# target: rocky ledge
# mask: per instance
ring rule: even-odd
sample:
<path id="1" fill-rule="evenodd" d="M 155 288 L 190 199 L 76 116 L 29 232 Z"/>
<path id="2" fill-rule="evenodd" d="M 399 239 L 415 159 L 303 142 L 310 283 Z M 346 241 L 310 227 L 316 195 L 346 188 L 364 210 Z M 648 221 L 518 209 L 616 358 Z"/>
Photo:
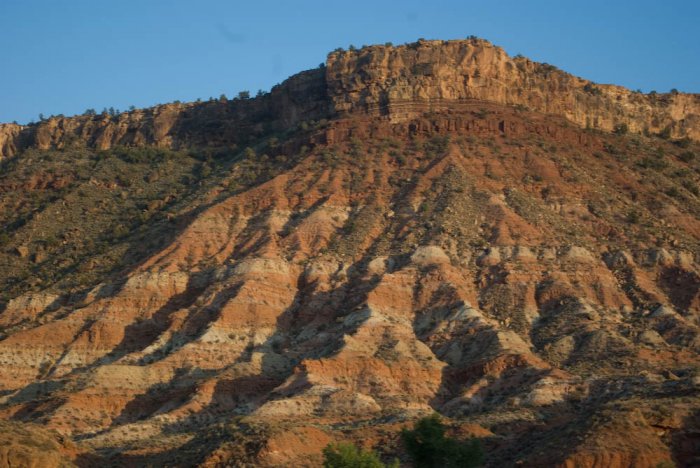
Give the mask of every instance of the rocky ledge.
<path id="1" fill-rule="evenodd" d="M 600 85 L 564 72 L 549 64 L 534 62 L 521 56 L 509 57 L 503 49 L 481 39 L 447 41 L 423 40 L 402 46 L 382 45 L 330 52 L 324 67 L 296 74 L 261 97 L 250 99 L 219 100 L 181 104 L 173 103 L 111 116 L 106 114 L 51 118 L 33 125 L 0 124 L 0 158 L 12 156 L 27 148 L 61 148 L 78 141 L 98 149 L 107 149 L 117 145 L 178 148 L 187 146 L 237 144 L 264 128 L 288 129 L 305 120 L 326 118 L 351 113 L 366 113 L 386 116 L 394 122 L 405 121 L 430 111 L 439 111 L 480 101 L 508 105 L 563 117 L 582 127 L 610 131 L 624 128 L 630 132 L 659 134 L 671 138 L 688 138 L 700 140 L 700 95 L 683 93 L 645 94 L 614 85 Z"/>

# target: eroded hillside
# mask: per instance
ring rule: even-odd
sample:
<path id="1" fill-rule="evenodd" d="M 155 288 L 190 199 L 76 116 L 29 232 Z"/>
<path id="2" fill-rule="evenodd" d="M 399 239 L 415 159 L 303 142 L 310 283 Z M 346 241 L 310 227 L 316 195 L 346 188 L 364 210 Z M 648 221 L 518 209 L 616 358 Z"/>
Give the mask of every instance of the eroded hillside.
<path id="1" fill-rule="evenodd" d="M 644 133 L 648 114 L 626 114 L 628 133 L 588 129 L 573 115 L 559 116 L 557 90 L 542 90 L 547 107 L 505 99 L 492 81 L 484 81 L 479 95 L 460 94 L 457 75 L 473 75 L 471 56 L 444 66 L 444 56 L 477 49 L 480 79 L 511 68 L 498 50 L 480 40 L 416 45 L 331 54 L 320 86 L 316 77 L 248 101 L 209 103 L 211 116 L 195 105 L 181 105 L 195 116 L 186 126 L 178 117 L 162 139 L 98 142 L 93 137 L 26 148 L 0 166 L 2 222 L 7 228 L 0 250 L 0 281 L 4 295 L 0 308 L 0 416 L 20 422 L 39 423 L 74 440 L 73 460 L 80 465 L 319 466 L 321 448 L 332 440 L 352 440 L 377 448 L 385 457 L 403 456 L 398 429 L 435 410 L 447 417 L 455 434 L 480 437 L 490 466 L 653 466 L 670 461 L 682 467 L 697 464 L 700 375 L 700 268 L 699 144 L 686 137 L 692 117 L 671 117 Z M 284 111 L 247 114 L 241 109 L 265 109 L 283 89 L 289 106 Z M 427 81 L 446 91 L 437 106 Z M 594 115 L 598 107 L 584 103 L 576 112 Z M 565 85 L 546 75 L 541 82 L 560 89 Z M 602 88 L 598 104 L 617 88 Z M 663 139 L 652 134 L 670 126 Z M 601 113 L 599 128 L 610 127 Z"/>

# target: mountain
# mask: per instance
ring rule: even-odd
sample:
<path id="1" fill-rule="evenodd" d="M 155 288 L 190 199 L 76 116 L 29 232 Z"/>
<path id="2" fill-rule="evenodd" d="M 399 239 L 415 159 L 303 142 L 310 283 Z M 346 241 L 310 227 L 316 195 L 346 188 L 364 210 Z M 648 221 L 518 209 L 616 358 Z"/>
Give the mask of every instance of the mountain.
<path id="1" fill-rule="evenodd" d="M 322 448 L 331 441 L 351 441 L 408 461 L 399 440 L 400 429 L 424 415 L 439 411 L 455 436 L 480 438 L 488 466 L 694 466 L 700 451 L 700 159 L 700 96 L 680 93 L 646 95 L 610 85 L 600 85 L 506 52 L 481 39 L 376 46 L 330 53 L 324 67 L 300 73 L 259 97 L 171 104 L 113 115 L 57 116 L 30 126 L 0 125 L 0 214 L 4 232 L 0 237 L 0 415 L 21 430 L 57 438 L 56 450 L 79 466 L 320 466 Z"/>

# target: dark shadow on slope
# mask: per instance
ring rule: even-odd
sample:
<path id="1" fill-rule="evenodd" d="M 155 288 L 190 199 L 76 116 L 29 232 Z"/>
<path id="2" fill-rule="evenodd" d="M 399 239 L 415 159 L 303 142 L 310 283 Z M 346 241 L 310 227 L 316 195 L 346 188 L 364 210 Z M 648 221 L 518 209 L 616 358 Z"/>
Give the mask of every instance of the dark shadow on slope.
<path id="1" fill-rule="evenodd" d="M 650 437 L 661 439 L 654 428 L 639 413 L 636 421 L 632 420 L 638 410 L 644 408 L 657 410 L 671 403 L 669 399 L 677 398 L 681 402 L 690 395 L 697 394 L 694 389 L 671 380 L 658 384 L 651 384 L 641 377 L 631 375 L 617 378 L 605 378 L 592 383 L 588 398 L 579 400 L 566 400 L 552 405 L 536 407 L 539 417 L 535 420 L 525 420 L 516 424 L 512 421 L 505 421 L 490 427 L 494 433 L 511 433 L 508 446 L 498 452 L 498 458 L 490 460 L 489 466 L 508 466 L 518 460 L 522 461 L 524 466 L 561 466 L 583 447 L 585 453 L 596 455 L 590 449 L 597 449 L 600 455 L 609 455 L 610 447 L 606 447 L 605 442 L 595 435 L 598 430 L 604 430 L 611 423 L 627 429 L 641 424 L 637 432 L 645 430 Z M 696 466 L 692 464 L 684 464 L 700 451 L 691 452 L 687 449 L 697 449 L 700 439 L 697 435 L 697 411 L 684 420 L 683 429 L 671 435 L 671 448 L 674 460 L 680 462 L 679 466 Z M 608 433 L 609 438 L 617 436 L 623 439 L 634 440 L 636 431 Z M 620 446 L 622 451 L 636 451 L 629 444 Z M 636 449 L 641 450 L 647 447 L 646 441 L 642 439 Z M 662 409 L 661 415 L 668 414 Z"/>
<path id="2" fill-rule="evenodd" d="M 159 451 L 154 447 L 147 451 L 141 451 L 132 444 L 111 448 L 102 449 L 95 452 L 83 452 L 73 461 L 79 468 L 104 468 L 159 467 L 163 466 L 172 467 L 189 467 L 200 466 L 213 451 L 223 442 L 227 441 L 227 432 L 213 428 L 200 428 L 189 441 L 181 445 L 172 446 Z"/>
<path id="3" fill-rule="evenodd" d="M 154 385 L 148 389 L 145 393 L 135 396 L 132 400 L 127 403 L 118 416 L 114 418 L 110 426 L 111 427 L 132 423 L 178 407 L 185 403 L 196 389 L 196 381 L 188 374 L 188 369 L 180 368 L 169 382 Z"/>
<path id="4" fill-rule="evenodd" d="M 335 354 L 339 346 L 337 339 L 343 326 L 338 320 L 366 301 L 366 294 L 371 288 L 370 283 L 361 283 L 359 287 L 349 291 L 345 286 L 329 291 L 313 291 L 313 285 L 301 284 L 293 303 L 277 318 L 277 331 L 262 344 L 257 346 L 250 344 L 234 363 L 217 372 L 222 376 L 216 386 L 209 405 L 201 410 L 164 428 L 165 433 L 180 433 L 205 427 L 227 420 L 233 415 L 248 415 L 266 402 L 290 396 L 285 393 L 275 393 L 275 389 L 294 373 L 294 367 L 304 359 L 317 359 Z M 233 370 L 238 365 L 250 362 L 253 352 L 263 352 L 261 374 L 225 377 L 227 370 Z M 299 335 L 307 326 L 315 326 L 317 332 L 301 339 Z M 318 338 L 325 330 L 329 333 L 326 339 Z M 282 369 L 279 365 L 281 359 L 288 364 Z M 295 385 L 291 392 L 299 391 L 303 388 Z"/>
<path id="5" fill-rule="evenodd" d="M 155 342 L 162 333 L 171 325 L 173 313 L 179 310 L 189 308 L 204 291 L 202 276 L 207 276 L 208 272 L 201 272 L 193 275 L 188 282 L 185 291 L 172 297 L 148 319 L 128 325 L 124 331 L 124 338 L 111 352 L 99 361 L 99 365 L 105 365 L 115 361 L 126 355 L 143 350 Z"/>
<path id="6" fill-rule="evenodd" d="M 674 306 L 685 314 L 688 310 L 700 289 L 700 279 L 696 273 L 675 267 L 663 268 L 658 280 Z"/>
<path id="7" fill-rule="evenodd" d="M 45 418 L 49 416 L 64 403 L 65 399 L 62 397 L 52 397 L 52 394 L 60 393 L 68 384 L 68 380 L 62 379 L 63 380 L 45 381 L 41 381 L 32 383 L 24 387 L 11 397 L 4 406 L 23 405 L 19 410 L 12 415 L 11 419 L 27 421 L 35 421 L 36 418 Z"/>
<path id="8" fill-rule="evenodd" d="M 55 399 L 38 400 L 34 400 L 26 404 L 18 411 L 12 415 L 11 419 L 22 421 L 30 421 L 35 423 L 39 423 L 47 419 L 66 402 L 66 398 L 53 398 Z"/>
<path id="9" fill-rule="evenodd" d="M 45 377 L 51 377 L 54 373 L 65 357 L 69 354 L 71 350 L 71 346 L 78 340 L 80 336 L 91 328 L 95 322 L 94 318 L 84 322 L 80 329 L 75 333 L 71 341 L 64 349 L 61 355 L 52 363 L 50 367 L 45 373 Z"/>
<path id="10" fill-rule="evenodd" d="M 210 305 L 204 307 L 191 310 L 183 325 L 182 329 L 174 333 L 170 338 L 167 343 L 152 353 L 140 359 L 139 364 L 142 365 L 150 364 L 164 358 L 170 354 L 180 349 L 189 343 L 195 341 L 204 334 L 208 325 L 214 321 L 219 317 L 222 308 L 228 300 L 236 296 L 243 283 L 236 283 L 230 287 L 216 294 Z"/>
<path id="11" fill-rule="evenodd" d="M 435 410 L 454 416 L 460 416 L 465 411 L 477 410 L 486 405 L 504 404 L 509 398 L 521 393 L 548 374 L 551 370 L 534 367 L 527 357 L 513 351 L 503 350 L 499 336 L 499 329 L 487 323 L 461 317 L 450 319 L 451 315 L 466 306 L 453 286 L 444 282 L 431 293 L 429 299 L 421 298 L 423 285 L 419 276 L 414 287 L 414 303 L 428 303 L 430 307 L 416 311 L 413 321 L 413 330 L 416 338 L 429 347 L 437 359 L 447 364 L 442 370 L 440 385 L 434 397 L 429 403 Z M 457 400 L 466 390 L 484 380 L 489 382 L 471 395 L 470 401 Z M 434 266 L 422 269 L 423 278 L 440 274 Z"/>
<path id="12" fill-rule="evenodd" d="M 273 209 L 271 208 L 257 214 L 248 220 L 246 227 L 238 236 L 237 243 L 231 258 L 239 259 L 251 256 L 270 241 L 270 234 L 265 230 L 261 230 L 261 225 L 268 220 L 272 213 Z"/>
<path id="13" fill-rule="evenodd" d="M 671 446 L 673 459 L 678 467 L 695 467 L 700 466 L 700 410 L 696 410 L 687 416 L 683 421 L 680 429 L 672 432 L 671 441 Z"/>
<path id="14" fill-rule="evenodd" d="M 299 211 L 293 212 L 280 231 L 280 236 L 284 238 L 291 234 L 299 225 L 319 208 L 321 207 L 329 200 L 330 196 L 324 196 L 303 211 Z"/>

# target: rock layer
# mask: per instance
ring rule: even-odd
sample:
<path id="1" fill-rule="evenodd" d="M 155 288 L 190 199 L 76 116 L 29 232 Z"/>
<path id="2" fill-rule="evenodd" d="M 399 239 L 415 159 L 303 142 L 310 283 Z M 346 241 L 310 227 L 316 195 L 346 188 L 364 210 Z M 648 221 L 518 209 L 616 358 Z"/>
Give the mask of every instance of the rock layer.
<path id="1" fill-rule="evenodd" d="M 402 46 L 373 46 L 351 51 L 334 52 L 329 55 L 326 70 L 329 93 L 336 110 L 342 112 L 364 111 L 388 115 L 394 121 L 407 119 L 429 111 L 438 112 L 469 100 L 478 100 L 510 105 L 523 106 L 535 111 L 562 116 L 582 127 L 611 131 L 623 123 L 632 131 L 658 133 L 667 129 L 672 136 L 700 139 L 700 96 L 682 93 L 646 95 L 613 85 L 599 85 L 564 72 L 551 65 L 531 61 L 523 57 L 511 58 L 500 48 L 486 41 L 475 39 L 464 41 L 424 41 Z"/>
<path id="2" fill-rule="evenodd" d="M 34 125 L 0 124 L 0 158 L 11 156 L 28 147 L 43 149 L 65 147 L 78 142 L 97 149 L 106 149 L 119 145 L 176 148 L 203 145 L 221 145 L 244 142 L 248 133 L 257 131 L 263 123 L 282 129 L 305 121 L 358 111 L 387 116 L 393 121 L 406 120 L 428 112 L 437 112 L 476 100 L 523 107 L 534 111 L 561 116 L 582 127 L 611 131 L 624 124 L 632 132 L 665 133 L 670 137 L 700 139 L 700 95 L 687 93 L 644 94 L 613 85 L 600 85 L 564 72 L 549 64 L 533 62 L 523 57 L 510 58 L 504 50 L 483 39 L 426 41 L 400 46 L 371 46 L 356 50 L 331 52 L 324 67 L 295 75 L 261 98 L 181 104 L 168 104 L 111 116 L 105 114 L 94 116 L 54 117 Z"/>
<path id="3" fill-rule="evenodd" d="M 0 158 L 11 156 L 28 148 L 44 149 L 55 148 L 68 148 L 75 145 L 104 150 L 117 146 L 176 148 L 244 144 L 252 137 L 271 130 L 282 130 L 294 126 L 303 120 L 318 119 L 327 116 L 329 112 L 323 70 L 318 69 L 300 73 L 290 78 L 267 94 L 253 99 L 212 100 L 206 102 L 165 104 L 145 109 L 139 109 L 112 116 L 107 114 L 51 117 L 41 122 L 27 126 L 12 124 L 0 124 Z"/>

